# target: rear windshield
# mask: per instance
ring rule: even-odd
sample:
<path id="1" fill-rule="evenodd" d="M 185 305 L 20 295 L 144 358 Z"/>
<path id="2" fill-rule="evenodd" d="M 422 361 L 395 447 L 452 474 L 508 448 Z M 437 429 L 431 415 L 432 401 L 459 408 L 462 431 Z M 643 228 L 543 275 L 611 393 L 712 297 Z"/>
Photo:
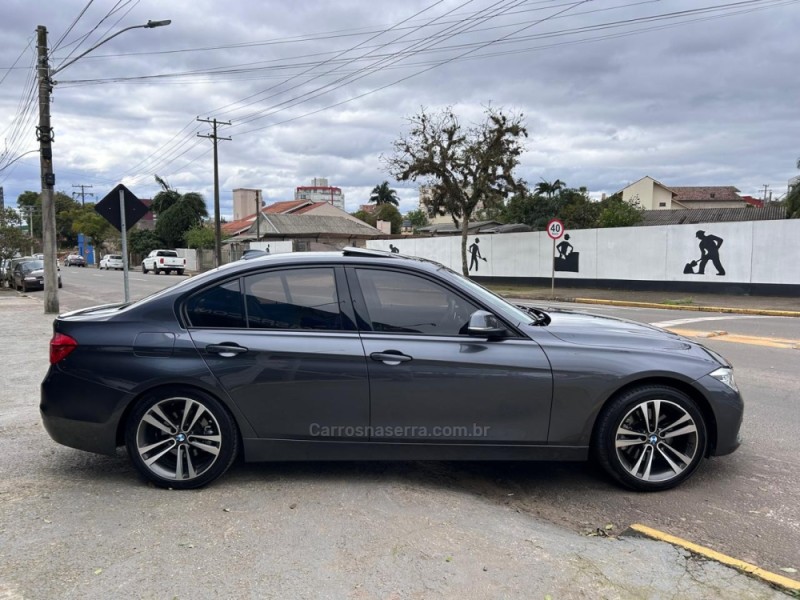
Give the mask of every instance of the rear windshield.
<path id="1" fill-rule="evenodd" d="M 116 260 L 120 260 L 122 259 L 121 255 L 111 255 L 110 254 L 109 259 Z"/>
<path id="2" fill-rule="evenodd" d="M 176 257 L 178 256 L 176 252 L 174 251 L 159 251 L 156 256 L 171 257 Z"/>

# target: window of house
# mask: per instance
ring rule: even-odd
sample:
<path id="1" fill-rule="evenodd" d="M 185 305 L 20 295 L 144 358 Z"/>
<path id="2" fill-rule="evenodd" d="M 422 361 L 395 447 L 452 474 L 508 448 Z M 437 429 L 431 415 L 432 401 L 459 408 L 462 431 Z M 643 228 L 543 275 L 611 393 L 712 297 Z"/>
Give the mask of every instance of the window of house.
<path id="1" fill-rule="evenodd" d="M 364 298 L 372 331 L 435 335 L 466 335 L 470 316 L 478 307 L 450 290 L 423 277 L 394 271 L 381 271 L 370 269 L 358 269 L 356 273 Z"/>
<path id="2" fill-rule="evenodd" d="M 346 330 L 340 310 L 334 268 L 311 268 L 309 269 L 289 269 L 255 274 L 245 278 L 245 298 L 247 313 L 247 320 L 249 328 L 279 329 Z"/>
<path id="3" fill-rule="evenodd" d="M 715 198 L 715 193 L 711 192 L 713 193 L 710 193 L 710 198 Z"/>
<path id="4" fill-rule="evenodd" d="M 660 202 L 659 205 L 659 207 L 666 207 L 666 202 Z"/>

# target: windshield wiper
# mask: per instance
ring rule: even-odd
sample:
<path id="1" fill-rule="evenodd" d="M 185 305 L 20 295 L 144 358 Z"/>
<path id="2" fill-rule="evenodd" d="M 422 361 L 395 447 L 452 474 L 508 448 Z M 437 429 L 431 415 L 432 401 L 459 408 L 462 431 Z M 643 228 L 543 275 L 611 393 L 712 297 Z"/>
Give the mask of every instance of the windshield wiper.
<path id="1" fill-rule="evenodd" d="M 533 325 L 540 326 L 546 326 L 551 322 L 551 318 L 549 314 L 542 310 L 537 308 L 528 306 L 520 305 L 516 305 L 516 307 L 524 311 L 530 315 L 534 317 Z"/>

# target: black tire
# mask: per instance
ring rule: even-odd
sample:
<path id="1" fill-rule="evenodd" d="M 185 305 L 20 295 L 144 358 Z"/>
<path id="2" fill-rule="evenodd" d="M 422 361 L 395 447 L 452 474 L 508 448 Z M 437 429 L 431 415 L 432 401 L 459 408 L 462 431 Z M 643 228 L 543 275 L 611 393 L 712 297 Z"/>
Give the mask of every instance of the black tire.
<path id="1" fill-rule="evenodd" d="M 27 286 L 25 282 L 23 281 L 21 284 L 21 289 L 22 293 L 27 293 Z"/>
<path id="2" fill-rule="evenodd" d="M 233 463 L 239 451 L 239 435 L 233 419 L 227 410 L 218 400 L 198 390 L 171 388 L 148 396 L 139 401 L 128 418 L 125 429 L 126 446 L 132 462 L 141 475 L 160 487 L 179 489 L 194 489 L 208 484 L 224 474 Z M 192 428 L 180 431 L 182 424 L 192 424 Z M 163 429 L 153 425 L 154 421 L 161 422 Z M 145 460 L 153 461 L 148 467 Z M 206 446 L 210 451 L 204 450 L 201 446 Z"/>
<path id="3" fill-rule="evenodd" d="M 184 269 L 177 269 L 176 271 L 177 275 L 183 275 L 184 273 Z"/>
<path id="4" fill-rule="evenodd" d="M 595 428 L 593 443 L 594 456 L 607 473 L 623 485 L 634 490 L 646 492 L 666 490 L 675 487 L 690 477 L 704 458 L 707 448 L 707 428 L 702 413 L 691 398 L 677 389 L 660 385 L 647 385 L 631 389 L 610 400 L 599 416 Z M 654 423 L 656 414 L 659 422 Z"/>
<path id="5" fill-rule="evenodd" d="M 148 269 L 146 268 L 144 263 L 142 263 L 142 272 L 143 274 L 147 274 L 148 273 Z"/>
<path id="6" fill-rule="evenodd" d="M 63 285 L 61 281 L 59 279 L 58 286 L 59 289 L 63 288 Z"/>

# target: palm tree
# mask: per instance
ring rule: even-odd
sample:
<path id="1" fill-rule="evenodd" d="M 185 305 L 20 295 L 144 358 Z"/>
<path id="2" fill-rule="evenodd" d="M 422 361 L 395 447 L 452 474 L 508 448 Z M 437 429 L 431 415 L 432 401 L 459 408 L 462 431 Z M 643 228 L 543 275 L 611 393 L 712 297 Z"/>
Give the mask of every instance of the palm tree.
<path id="1" fill-rule="evenodd" d="M 395 190 L 389 187 L 388 181 L 384 181 L 383 183 L 374 187 L 371 193 L 369 202 L 374 203 L 379 206 L 385 204 L 391 204 L 395 206 L 399 206 L 399 199 Z"/>
<path id="2" fill-rule="evenodd" d="M 151 205 L 151 209 L 156 215 L 160 215 L 173 206 L 180 202 L 187 205 L 202 218 L 206 218 L 209 216 L 205 202 L 203 198 L 199 193 L 191 192 L 184 194 L 179 193 L 177 189 L 171 188 L 168 183 L 157 175 L 155 175 L 156 182 L 162 187 L 162 191 L 158 192 L 153 198 Z"/>
<path id="3" fill-rule="evenodd" d="M 538 195 L 545 195 L 549 199 L 566 187 L 565 183 L 558 179 L 550 183 L 544 180 L 543 180 L 535 186 L 535 193 Z"/>

